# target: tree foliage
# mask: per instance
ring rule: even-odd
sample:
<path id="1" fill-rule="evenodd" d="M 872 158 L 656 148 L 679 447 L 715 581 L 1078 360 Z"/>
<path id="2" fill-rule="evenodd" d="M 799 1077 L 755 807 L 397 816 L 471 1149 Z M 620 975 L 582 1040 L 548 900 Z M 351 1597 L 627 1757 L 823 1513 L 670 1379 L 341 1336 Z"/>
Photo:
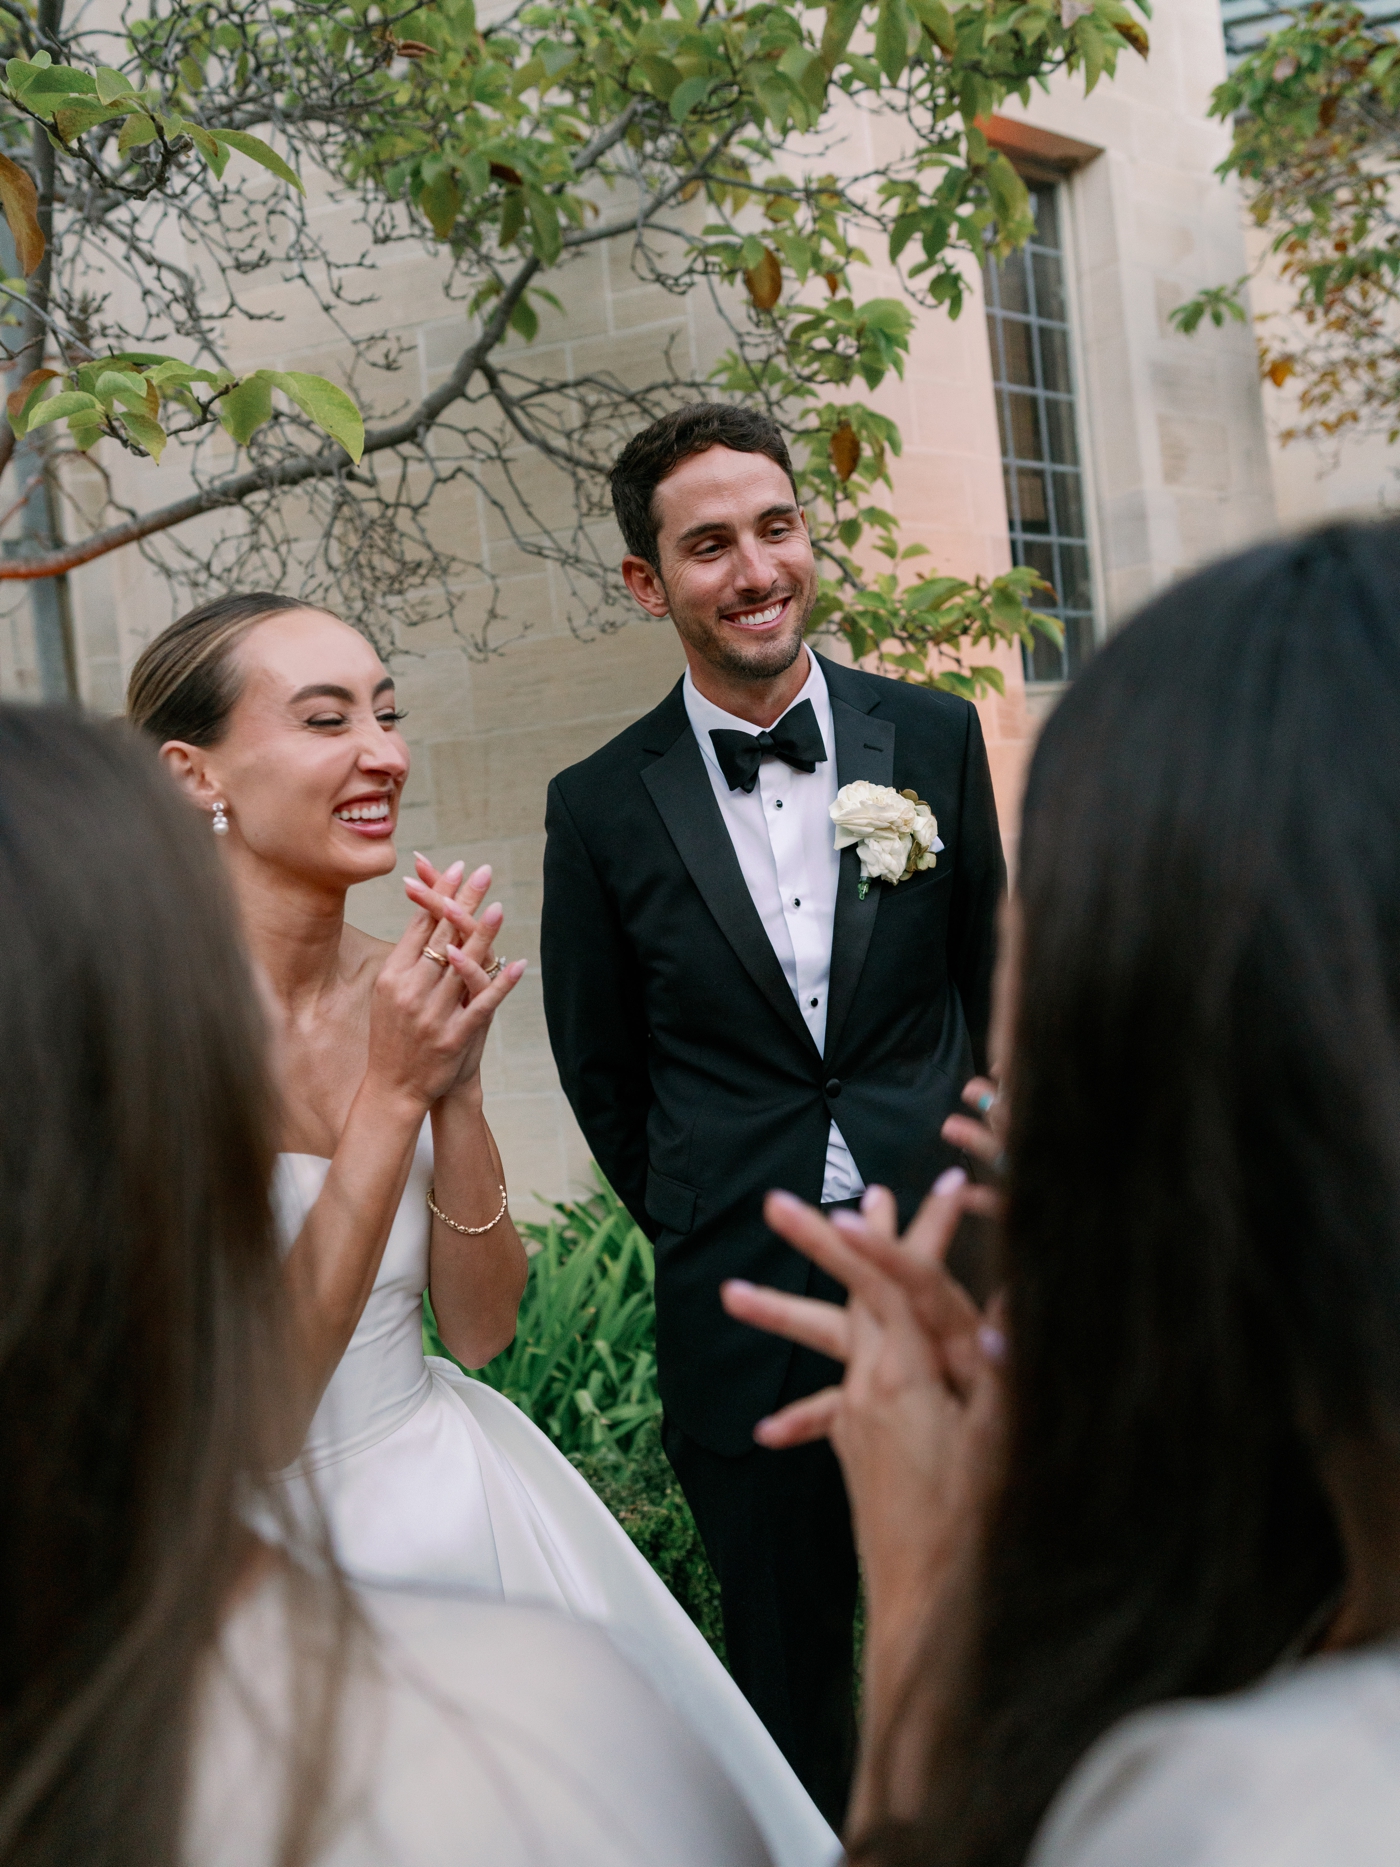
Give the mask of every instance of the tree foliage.
<path id="1" fill-rule="evenodd" d="M 816 620 L 905 675 L 973 692 L 1000 678 L 962 653 L 1057 627 L 1032 609 L 1037 579 L 1024 569 L 989 582 L 917 575 L 883 498 L 901 442 L 897 425 L 862 398 L 903 370 L 917 309 L 961 310 L 969 265 L 1019 244 L 1031 229 L 1025 187 L 979 126 L 1004 99 L 1067 69 L 1093 87 L 1126 45 L 1146 53 L 1145 28 L 1123 0 L 835 0 L 821 10 L 757 0 L 577 0 L 478 18 L 471 0 L 131 0 L 111 31 L 61 27 L 61 0 L 5 0 L 0 20 L 8 60 L 0 101 L 0 200 L 14 237 L 16 268 L 0 289 L 15 309 L 9 432 L 43 445 L 60 485 L 72 449 L 103 470 L 116 451 L 183 462 L 195 490 L 163 505 L 155 471 L 139 475 L 140 506 L 122 507 L 116 482 L 70 507 L 76 536 L 48 551 L 0 561 L 0 577 L 47 575 L 133 542 L 193 589 L 238 578 L 289 581 L 373 629 L 453 604 L 490 569 L 453 556 L 432 522 L 432 504 L 452 482 L 470 484 L 523 552 L 561 569 L 580 620 L 607 626 L 620 599 L 605 542 L 605 469 L 626 435 L 662 409 L 700 394 L 757 398 L 790 433 L 824 579 Z M 732 339 L 715 368 L 699 377 L 676 364 L 643 385 L 530 355 L 544 316 L 566 313 L 570 269 L 601 241 L 623 242 L 633 273 L 677 296 L 707 292 Z M 444 293 L 464 310 L 461 352 L 429 394 L 403 400 L 393 335 L 365 333 L 365 309 L 383 289 L 381 255 L 399 244 L 429 245 L 444 257 Z M 247 289 L 273 275 L 309 295 L 344 341 L 344 382 L 268 369 L 240 375 L 229 359 L 259 311 Z M 854 174 L 841 129 L 876 109 L 900 120 L 903 155 Z M 332 244 L 299 189 L 313 167 L 358 211 L 359 251 Z M 563 526 L 534 511 L 542 462 L 569 492 Z M 898 297 L 865 294 L 868 253 L 899 277 Z M 181 525 L 229 513 L 217 537 L 183 543 Z M 487 645 L 491 611 L 471 640 Z"/>
<path id="2" fill-rule="evenodd" d="M 1331 441 L 1348 430 L 1385 432 L 1391 442 L 1400 437 L 1400 219 L 1396 191 L 1400 176 L 1400 44 L 1393 30 L 1371 23 L 1357 6 L 1328 2 L 1299 10 L 1287 25 L 1246 58 L 1212 97 L 1212 114 L 1233 124 L 1232 147 L 1219 173 L 1238 175 L 1253 219 L 1268 235 L 1266 261 L 1276 268 L 1291 296 L 1287 312 L 1258 319 L 1261 371 L 1277 388 L 1291 382 L 1299 417 L 1281 437 Z M 1218 327 L 1227 318 L 1245 321 L 1244 279 L 1202 292 L 1172 314 L 1176 327 L 1190 334 L 1207 317 Z"/>

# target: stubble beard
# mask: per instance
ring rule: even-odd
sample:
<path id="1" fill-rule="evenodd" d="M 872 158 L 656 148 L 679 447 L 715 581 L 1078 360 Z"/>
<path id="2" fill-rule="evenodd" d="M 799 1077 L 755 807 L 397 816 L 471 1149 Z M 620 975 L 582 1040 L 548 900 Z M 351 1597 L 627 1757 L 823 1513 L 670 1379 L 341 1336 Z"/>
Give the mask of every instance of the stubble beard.
<path id="1" fill-rule="evenodd" d="M 672 617 L 684 641 L 698 650 L 712 667 L 731 678 L 758 683 L 774 679 L 788 670 L 801 652 L 806 624 L 815 605 L 815 591 L 805 594 L 799 590 L 792 593 L 796 619 L 791 633 L 776 639 L 754 642 L 751 646 L 738 644 L 725 634 L 720 623 L 687 618 L 683 626 L 672 609 Z"/>

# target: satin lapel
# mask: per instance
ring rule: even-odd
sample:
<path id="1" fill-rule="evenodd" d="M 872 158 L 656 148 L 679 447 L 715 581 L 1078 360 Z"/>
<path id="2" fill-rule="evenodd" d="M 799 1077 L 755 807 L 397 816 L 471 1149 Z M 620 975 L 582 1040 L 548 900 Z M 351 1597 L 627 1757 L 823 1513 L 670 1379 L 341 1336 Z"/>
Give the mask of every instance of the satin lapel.
<path id="1" fill-rule="evenodd" d="M 662 758 L 642 768 L 641 776 L 684 863 L 706 905 L 752 979 L 795 1035 L 815 1052 L 815 1046 L 749 892 L 689 721 Z"/>
<path id="2" fill-rule="evenodd" d="M 825 1056 L 831 1058 L 853 1000 L 870 943 L 883 891 L 882 884 L 872 882 L 863 900 L 859 898 L 859 858 L 854 846 L 842 850 L 834 918 L 825 1047 Z M 862 779 L 884 786 L 893 785 L 895 726 L 893 721 L 880 719 L 839 698 L 829 680 L 836 747 L 838 787 Z"/>

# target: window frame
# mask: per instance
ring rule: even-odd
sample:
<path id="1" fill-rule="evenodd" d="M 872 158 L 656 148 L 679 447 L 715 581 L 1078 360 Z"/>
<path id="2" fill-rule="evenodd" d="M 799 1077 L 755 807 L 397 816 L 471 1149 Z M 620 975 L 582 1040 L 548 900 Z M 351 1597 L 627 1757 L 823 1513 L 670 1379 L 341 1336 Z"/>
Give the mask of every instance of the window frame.
<path id="1" fill-rule="evenodd" d="M 1067 348 L 1071 378 L 1071 405 L 1079 467 L 1090 584 L 1090 641 L 1096 650 L 1108 635 L 1099 507 L 1100 484 L 1093 441 L 1094 424 L 1084 350 L 1084 294 L 1080 274 L 1080 189 L 1075 185 L 1078 172 L 1103 152 L 1096 146 L 1063 137 L 1015 119 L 993 117 L 981 123 L 990 143 L 1005 154 L 1027 185 L 1056 187 L 1062 274 L 1066 306 Z M 1029 653 L 1022 649 L 1022 667 L 1028 698 L 1051 698 L 1061 693 L 1071 677 L 1039 681 L 1030 674 Z M 988 310 L 984 291 L 983 322 L 987 335 L 994 399 L 1004 392 L 996 387 L 997 363 L 991 352 Z M 998 456 L 1005 474 L 1009 468 L 1001 447 L 1001 410 L 996 409 Z M 1006 536 L 1011 540 L 1011 515 L 1008 509 Z"/>

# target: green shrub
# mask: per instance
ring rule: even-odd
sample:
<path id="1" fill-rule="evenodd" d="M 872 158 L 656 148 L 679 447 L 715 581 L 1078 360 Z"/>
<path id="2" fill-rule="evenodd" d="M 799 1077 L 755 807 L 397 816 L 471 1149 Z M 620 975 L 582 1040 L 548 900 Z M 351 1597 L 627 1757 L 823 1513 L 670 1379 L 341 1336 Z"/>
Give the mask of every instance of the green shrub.
<path id="1" fill-rule="evenodd" d="M 655 1364 L 654 1263 L 650 1244 L 595 1167 L 600 1191 L 584 1200 L 557 1204 L 549 1223 L 518 1228 L 533 1251 L 513 1345 L 474 1375 L 520 1407 L 577 1467 L 723 1659 L 718 1587 L 687 1504 L 662 1450 Z M 430 1303 L 424 1296 L 424 1352 L 451 1358 L 436 1331 Z"/>

